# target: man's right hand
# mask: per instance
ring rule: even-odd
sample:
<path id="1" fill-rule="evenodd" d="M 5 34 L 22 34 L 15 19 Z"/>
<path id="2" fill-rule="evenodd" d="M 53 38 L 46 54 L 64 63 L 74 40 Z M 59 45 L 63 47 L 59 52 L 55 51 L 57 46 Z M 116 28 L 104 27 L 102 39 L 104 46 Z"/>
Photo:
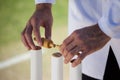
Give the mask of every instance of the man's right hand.
<path id="1" fill-rule="evenodd" d="M 48 3 L 40 3 L 42 4 L 38 4 L 36 5 L 36 9 L 35 11 L 31 17 L 28 21 L 25 28 L 22 33 L 21 35 L 22 41 L 26 47 L 30 50 L 31 49 L 36 50 L 36 47 L 34 43 L 32 38 L 32 34 L 34 34 L 35 37 L 37 42 L 39 45 L 40 46 L 42 46 L 42 44 L 40 32 L 40 27 L 44 27 L 45 29 L 45 38 L 50 39 L 51 39 L 51 34 L 53 19 L 51 9 L 52 4 Z"/>

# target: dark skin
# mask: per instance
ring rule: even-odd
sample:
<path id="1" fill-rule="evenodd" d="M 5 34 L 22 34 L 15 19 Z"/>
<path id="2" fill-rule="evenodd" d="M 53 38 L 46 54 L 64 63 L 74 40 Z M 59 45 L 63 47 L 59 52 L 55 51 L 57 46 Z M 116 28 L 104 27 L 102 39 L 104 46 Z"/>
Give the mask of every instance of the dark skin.
<path id="1" fill-rule="evenodd" d="M 80 29 L 76 30 L 69 36 L 64 40 L 62 46 L 61 44 L 60 50 L 65 59 L 64 61 L 66 64 L 71 61 L 74 56 L 77 55 L 78 55 L 77 59 L 72 63 L 73 68 L 74 67 L 81 63 L 81 62 L 87 55 L 91 54 L 96 51 L 102 48 L 110 39 L 110 37 L 103 33 L 99 27 L 99 25 L 97 24 L 95 25 L 90 26 Z M 78 52 L 79 52 L 82 51 L 82 54 L 78 54 Z"/>
<path id="2" fill-rule="evenodd" d="M 40 46 L 42 46 L 41 36 L 40 34 L 40 30 L 39 30 L 42 26 L 45 30 L 45 38 L 50 39 L 51 39 L 51 34 L 53 19 L 51 9 L 51 4 L 47 3 L 42 3 L 44 4 L 38 4 L 36 5 L 36 9 L 32 16 L 31 17 L 28 21 L 25 28 L 22 33 L 21 36 L 22 41 L 26 48 L 29 50 L 31 49 L 36 50 L 36 47 L 34 43 L 32 38 L 32 34 L 34 34 L 35 37 L 37 42 L 39 45 Z"/>
<path id="3" fill-rule="evenodd" d="M 72 63 L 73 68 L 74 67 L 81 63 L 81 62 L 87 55 L 91 54 L 96 51 L 102 48 L 110 39 L 110 37 L 103 33 L 99 27 L 99 25 L 97 24 L 90 26 L 82 28 L 82 29 L 75 30 L 72 34 L 65 39 L 60 47 L 60 50 L 62 54 L 65 58 L 64 62 L 67 64 L 68 63 L 69 63 L 76 54 L 78 55 L 77 59 Z M 21 36 L 22 41 L 24 45 L 25 45 L 27 49 L 32 50 L 30 49 L 37 50 L 37 48 L 33 40 L 32 35 L 33 33 L 36 38 L 36 40 L 40 47 L 42 46 L 41 36 L 40 34 L 40 30 L 38 30 L 42 27 L 45 28 L 45 38 L 50 39 L 51 39 L 52 26 L 53 22 L 52 11 L 51 12 L 52 5 L 48 3 L 41 3 L 43 4 L 38 4 L 36 5 L 36 9 L 32 16 L 31 17 L 28 21 L 25 28 L 22 33 Z M 79 54 L 77 53 L 81 51 L 82 51 L 82 54 Z"/>

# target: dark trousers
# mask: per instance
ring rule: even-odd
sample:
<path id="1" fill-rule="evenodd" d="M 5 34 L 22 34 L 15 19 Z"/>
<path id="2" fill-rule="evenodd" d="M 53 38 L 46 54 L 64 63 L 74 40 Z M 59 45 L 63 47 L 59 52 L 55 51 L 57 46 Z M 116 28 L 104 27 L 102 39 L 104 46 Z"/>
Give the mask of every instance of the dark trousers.
<path id="1" fill-rule="evenodd" d="M 120 80 L 120 70 L 116 59 L 113 51 L 111 47 L 110 48 L 109 53 L 107 61 L 105 70 L 103 78 L 103 80 Z M 96 79 L 87 75 L 83 74 L 82 75 L 82 80 L 98 80 L 100 79 Z M 119 54 L 120 54 L 120 53 L 119 52 Z"/>

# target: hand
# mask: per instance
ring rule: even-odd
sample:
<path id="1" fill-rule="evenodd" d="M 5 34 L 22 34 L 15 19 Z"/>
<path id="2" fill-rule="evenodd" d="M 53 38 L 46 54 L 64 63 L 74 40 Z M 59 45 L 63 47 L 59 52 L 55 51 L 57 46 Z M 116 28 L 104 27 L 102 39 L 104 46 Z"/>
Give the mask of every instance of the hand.
<path id="1" fill-rule="evenodd" d="M 37 4 L 36 6 L 36 10 L 35 11 L 31 17 L 28 21 L 25 28 L 22 33 L 21 35 L 22 41 L 27 48 L 30 49 L 34 49 L 35 51 L 36 47 L 34 43 L 32 38 L 32 34 L 34 34 L 35 37 L 37 42 L 39 45 L 40 46 L 42 46 L 42 44 L 40 32 L 39 28 L 42 27 L 46 28 L 45 29 L 45 38 L 50 39 L 51 39 L 51 31 L 53 20 L 51 9 L 51 4 L 47 3 L 40 3 L 42 4 Z"/>
<path id="2" fill-rule="evenodd" d="M 98 25 L 97 24 L 92 26 L 91 26 L 80 29 L 79 29 L 75 31 L 63 41 L 63 43 L 60 48 L 60 50 L 62 54 L 65 58 L 64 62 L 67 64 L 69 62 L 70 62 L 75 55 L 78 55 L 77 59 L 73 61 L 75 62 L 72 63 L 73 68 L 74 67 L 81 63 L 82 60 L 88 55 L 102 48 L 110 39 L 110 37 L 109 37 L 101 31 Z M 80 52 L 82 52 L 81 54 L 77 54 Z"/>

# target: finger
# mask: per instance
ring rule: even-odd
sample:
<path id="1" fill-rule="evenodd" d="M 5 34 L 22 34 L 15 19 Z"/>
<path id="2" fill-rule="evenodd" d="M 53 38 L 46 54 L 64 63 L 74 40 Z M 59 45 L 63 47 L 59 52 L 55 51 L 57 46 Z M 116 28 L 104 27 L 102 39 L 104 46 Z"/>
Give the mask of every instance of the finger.
<path id="1" fill-rule="evenodd" d="M 67 54 L 71 51 L 69 50 L 75 49 L 73 48 L 77 46 L 72 43 L 67 46 L 62 47 L 61 51 L 63 56 L 66 58 Z"/>
<path id="2" fill-rule="evenodd" d="M 71 60 L 74 56 L 74 54 L 70 53 L 68 53 L 64 60 L 65 65 L 66 64 L 71 61 Z"/>
<path id="3" fill-rule="evenodd" d="M 69 52 L 68 51 L 64 49 L 63 53 L 62 54 L 64 57 L 65 59 L 66 57 Z"/>
<path id="4" fill-rule="evenodd" d="M 35 51 L 36 48 L 34 43 L 32 39 L 32 27 L 29 23 L 29 25 L 27 25 L 27 27 L 25 31 L 25 37 L 28 44 L 31 48 L 32 49 L 34 49 Z"/>
<path id="5" fill-rule="evenodd" d="M 25 47 L 29 50 L 31 49 L 27 42 L 25 38 L 25 33 L 26 27 L 21 34 L 21 39 Z"/>
<path id="6" fill-rule="evenodd" d="M 75 48 L 77 45 L 78 44 L 74 44 L 77 42 L 73 41 L 70 41 L 72 42 L 68 44 L 66 48 L 66 49 L 68 52 Z"/>
<path id="7" fill-rule="evenodd" d="M 84 53 L 78 55 L 77 59 L 75 59 L 72 63 L 72 67 L 75 67 L 80 64 L 85 57 L 86 57 L 86 53 L 82 52 Z"/>
<path id="8" fill-rule="evenodd" d="M 73 51 L 77 51 L 78 49 L 76 45 L 73 49 L 71 54 L 71 51 L 69 52 L 65 58 L 64 62 L 67 64 L 67 63 L 71 61 L 71 60 L 77 53 L 78 52 L 73 52 Z"/>
<path id="9" fill-rule="evenodd" d="M 51 30 L 52 26 L 53 25 L 47 24 L 45 26 L 45 37 L 46 39 L 50 39 L 51 41 L 51 36 L 52 28 Z"/>
<path id="10" fill-rule="evenodd" d="M 79 46 L 78 46 L 74 44 L 76 42 L 73 41 L 69 44 L 68 44 L 65 48 L 64 47 L 62 52 L 64 57 L 66 58 L 68 53 L 76 53 L 78 52 L 75 52 L 79 50 Z M 76 50 L 76 48 L 77 48 L 77 49 Z"/>
<path id="11" fill-rule="evenodd" d="M 60 47 L 60 51 L 63 52 L 64 52 L 64 49 L 69 45 L 67 44 L 71 43 L 74 39 L 70 36 L 64 40 L 62 45 Z"/>
<path id="12" fill-rule="evenodd" d="M 69 55 L 68 53 L 72 53 L 70 54 L 74 53 L 74 54 L 78 52 L 79 52 L 79 47 L 77 45 L 73 45 L 73 46 L 70 45 L 65 48 L 67 49 L 64 49 L 64 54 L 63 54 L 66 59 L 68 54 Z"/>
<path id="13" fill-rule="evenodd" d="M 41 45 L 42 47 L 42 40 L 41 39 L 39 27 L 34 27 L 33 30 L 36 40 L 40 47 Z"/>
<path id="14" fill-rule="evenodd" d="M 79 54 L 77 59 L 75 59 L 72 63 L 72 67 L 76 67 L 79 63 L 80 64 L 82 60 L 80 56 L 82 55 Z"/>

